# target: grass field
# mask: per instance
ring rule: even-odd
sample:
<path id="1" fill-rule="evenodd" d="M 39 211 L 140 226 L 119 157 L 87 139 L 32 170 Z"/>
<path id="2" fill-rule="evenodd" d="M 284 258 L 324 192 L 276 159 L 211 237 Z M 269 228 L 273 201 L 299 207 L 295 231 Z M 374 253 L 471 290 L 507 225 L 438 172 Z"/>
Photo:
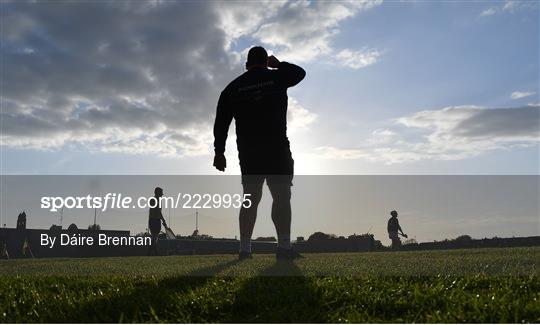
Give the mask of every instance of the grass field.
<path id="1" fill-rule="evenodd" d="M 45 259 L 0 261 L 0 322 L 281 322 L 540 322 L 540 248 L 507 248 L 470 250 L 333 254 L 308 254 L 306 258 L 292 263 L 277 263 L 272 255 L 258 255 L 252 260 L 238 261 L 235 256 L 199 256 L 131 257 L 82 259 Z"/>

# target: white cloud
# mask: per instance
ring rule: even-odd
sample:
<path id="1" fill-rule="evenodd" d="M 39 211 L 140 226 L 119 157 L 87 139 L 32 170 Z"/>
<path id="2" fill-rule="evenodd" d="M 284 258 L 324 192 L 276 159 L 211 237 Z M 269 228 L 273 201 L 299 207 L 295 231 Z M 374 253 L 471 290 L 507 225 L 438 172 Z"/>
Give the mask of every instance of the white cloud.
<path id="1" fill-rule="evenodd" d="M 264 21 L 271 17 L 275 16 L 280 8 L 286 5 L 287 1 L 262 0 L 254 2 L 231 1 L 226 4 L 217 2 L 213 8 L 219 19 L 219 26 L 228 35 L 227 46 L 229 48 L 232 42 L 241 37 L 254 33 Z"/>
<path id="2" fill-rule="evenodd" d="M 480 14 L 481 17 L 485 17 L 492 16 L 499 13 L 515 13 L 521 10 L 527 10 L 525 9 L 534 10 L 538 10 L 538 3 L 535 1 L 525 1 L 511 0 L 507 0 L 499 6 L 494 6 L 483 10 Z"/>
<path id="3" fill-rule="evenodd" d="M 386 128 L 387 129 L 377 129 L 373 131 L 372 132 L 367 142 L 373 144 L 382 144 L 389 143 L 395 140 L 395 139 L 397 135 L 394 131 L 391 130 Z"/>
<path id="4" fill-rule="evenodd" d="M 390 164 L 428 160 L 460 160 L 480 155 L 489 151 L 510 149 L 516 147 L 524 147 L 537 146 L 540 142 L 540 106 L 529 106 L 514 108 L 489 109 L 475 106 L 457 106 L 436 110 L 423 111 L 404 117 L 395 120 L 395 128 L 406 127 L 399 132 L 391 130 L 375 130 L 367 141 L 367 146 L 354 148 L 322 147 L 318 149 L 320 157 L 331 159 L 360 159 L 372 162 L 382 162 L 386 164 Z M 425 135 L 415 140 L 404 140 L 409 130 L 424 131 Z M 385 141 L 377 141 L 382 135 L 389 136 Z"/>
<path id="5" fill-rule="evenodd" d="M 363 49 L 359 51 L 352 51 L 348 49 L 343 49 L 345 50 L 340 51 L 336 56 L 337 61 L 342 65 L 354 69 L 359 69 L 375 63 L 376 63 L 378 59 L 381 54 L 381 52 L 376 49 Z"/>
<path id="6" fill-rule="evenodd" d="M 536 94 L 536 92 L 526 91 L 513 91 L 510 97 L 513 99 L 518 99 L 531 96 L 535 94 Z"/>
<path id="7" fill-rule="evenodd" d="M 504 11 L 514 11 L 519 5 L 519 1 L 511 0 L 507 0 L 503 6 L 502 9 Z"/>
<path id="8" fill-rule="evenodd" d="M 35 50 L 31 48 L 26 47 L 26 48 L 23 49 L 23 53 L 26 54 L 31 54 L 35 53 Z"/>
<path id="9" fill-rule="evenodd" d="M 303 130 L 307 129 L 317 118 L 317 114 L 309 111 L 298 103 L 298 101 L 293 98 L 289 98 L 288 103 L 288 133 L 294 133 Z"/>
<path id="10" fill-rule="evenodd" d="M 317 154 L 319 157 L 327 159 L 347 160 L 356 159 L 369 159 L 371 155 L 368 151 L 365 151 L 361 149 L 353 148 L 339 148 L 332 146 L 324 146 L 316 148 Z"/>
<path id="11" fill-rule="evenodd" d="M 392 137 L 396 135 L 396 133 L 388 129 L 377 129 L 372 132 L 373 137 L 374 136 L 383 137 Z"/>
<path id="12" fill-rule="evenodd" d="M 255 39 L 276 49 L 275 54 L 286 60 L 305 62 L 321 57 L 331 56 L 335 51 L 331 44 L 332 37 L 339 32 L 339 24 L 343 21 L 354 16 L 360 12 L 368 10 L 381 4 L 383 0 L 348 1 L 330 2 L 319 1 L 315 2 L 303 1 L 297 1 L 289 2 L 278 11 L 276 15 L 269 18 L 261 25 L 253 35 Z"/>
<path id="13" fill-rule="evenodd" d="M 488 8 L 482 11 L 480 15 L 483 17 L 488 16 L 494 15 L 497 11 L 497 9 L 493 7 L 489 8 Z"/>

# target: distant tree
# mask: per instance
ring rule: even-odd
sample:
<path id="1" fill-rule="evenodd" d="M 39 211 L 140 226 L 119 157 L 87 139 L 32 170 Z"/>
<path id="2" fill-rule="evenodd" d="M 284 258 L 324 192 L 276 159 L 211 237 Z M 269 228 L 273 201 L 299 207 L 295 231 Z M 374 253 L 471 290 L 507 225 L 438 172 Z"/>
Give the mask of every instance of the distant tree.
<path id="1" fill-rule="evenodd" d="M 299 236 L 299 238 L 298 236 L 296 242 L 304 242 L 305 240 L 303 236 Z"/>
<path id="2" fill-rule="evenodd" d="M 454 239 L 454 241 L 471 241 L 472 239 L 472 237 L 468 235 L 461 235 Z"/>
<path id="3" fill-rule="evenodd" d="M 101 229 L 100 225 L 96 224 L 93 224 L 88 226 L 88 230 L 95 231 L 100 231 Z"/>
<path id="4" fill-rule="evenodd" d="M 325 240 L 333 239 L 337 237 L 336 236 L 332 234 L 328 234 L 321 232 L 316 232 L 309 236 L 308 241 Z"/>
<path id="5" fill-rule="evenodd" d="M 265 241 L 276 242 L 277 240 L 274 236 L 270 236 L 268 237 L 258 237 L 253 241 Z"/>
<path id="6" fill-rule="evenodd" d="M 409 238 L 411 239 L 407 239 L 403 241 L 403 245 L 415 245 L 419 243 L 413 238 Z"/>
<path id="7" fill-rule="evenodd" d="M 322 232 L 315 232 L 308 237 L 308 241 L 320 240 L 324 240 L 329 239 L 329 236 L 326 234 Z"/>
<path id="8" fill-rule="evenodd" d="M 17 229 L 26 229 L 26 214 L 24 211 L 18 215 L 17 222 Z"/>
<path id="9" fill-rule="evenodd" d="M 135 235 L 135 237 L 147 237 L 151 235 L 146 231 L 147 232 L 140 232 Z"/>
<path id="10" fill-rule="evenodd" d="M 198 230 L 194 230 L 194 231 L 191 236 L 188 236 L 188 238 L 193 239 L 201 239 L 206 240 L 213 239 L 213 237 L 209 235 L 205 234 L 201 234 Z M 178 236 L 177 237 L 178 239 Z"/>
<path id="11" fill-rule="evenodd" d="M 53 224 L 50 228 L 50 231 L 61 231 L 62 229 L 62 227 L 58 225 Z"/>
<path id="12" fill-rule="evenodd" d="M 358 234 L 360 235 L 355 234 L 348 236 L 349 241 L 350 240 L 363 239 L 374 239 L 374 235 L 372 234 L 367 233 L 365 234 Z"/>
<path id="13" fill-rule="evenodd" d="M 78 230 L 78 228 L 75 223 L 72 223 L 72 225 L 71 223 L 67 229 L 68 231 L 73 232 L 77 232 Z"/>
<path id="14" fill-rule="evenodd" d="M 376 250 L 381 250 L 385 248 L 383 244 L 378 240 L 374 240 L 373 245 L 373 249 Z"/>

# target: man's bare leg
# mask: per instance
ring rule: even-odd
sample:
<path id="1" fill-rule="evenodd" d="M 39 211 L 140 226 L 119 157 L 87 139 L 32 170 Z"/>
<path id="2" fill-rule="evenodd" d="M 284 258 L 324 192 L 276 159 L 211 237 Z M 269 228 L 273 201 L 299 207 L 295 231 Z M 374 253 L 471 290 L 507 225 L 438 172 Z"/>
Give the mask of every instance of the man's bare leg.
<path id="1" fill-rule="evenodd" d="M 291 185 L 286 183 L 282 184 L 269 184 L 269 188 L 273 199 L 271 216 L 278 236 L 278 247 L 285 249 L 291 249 L 291 244 L 290 234 L 291 232 L 291 205 L 290 201 L 291 197 Z"/>
<path id="2" fill-rule="evenodd" d="M 243 184 L 244 194 L 250 194 L 249 198 L 251 201 L 251 205 L 249 208 L 241 207 L 239 216 L 240 234 L 240 252 L 251 253 L 251 239 L 253 231 L 257 216 L 257 208 L 262 196 L 262 189 L 263 183 L 254 183 L 252 184 Z"/>
<path id="3" fill-rule="evenodd" d="M 158 255 L 157 252 L 157 242 L 158 234 L 151 233 L 151 245 L 148 250 L 148 253 L 151 257 L 152 255 L 154 256 Z"/>

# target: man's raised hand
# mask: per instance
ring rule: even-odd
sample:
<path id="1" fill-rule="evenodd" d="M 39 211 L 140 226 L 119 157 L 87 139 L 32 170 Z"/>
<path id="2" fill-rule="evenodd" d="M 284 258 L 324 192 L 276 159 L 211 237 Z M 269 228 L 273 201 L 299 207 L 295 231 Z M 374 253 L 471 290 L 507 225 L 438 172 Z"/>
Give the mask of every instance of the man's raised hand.
<path id="1" fill-rule="evenodd" d="M 222 154 L 217 154 L 214 156 L 214 160 L 213 165 L 217 170 L 224 172 L 224 171 L 226 167 L 226 159 L 224 155 Z"/>
<path id="2" fill-rule="evenodd" d="M 273 55 L 272 55 L 268 57 L 268 64 L 267 64 L 269 68 L 274 68 L 274 69 L 278 68 L 280 61 Z"/>

